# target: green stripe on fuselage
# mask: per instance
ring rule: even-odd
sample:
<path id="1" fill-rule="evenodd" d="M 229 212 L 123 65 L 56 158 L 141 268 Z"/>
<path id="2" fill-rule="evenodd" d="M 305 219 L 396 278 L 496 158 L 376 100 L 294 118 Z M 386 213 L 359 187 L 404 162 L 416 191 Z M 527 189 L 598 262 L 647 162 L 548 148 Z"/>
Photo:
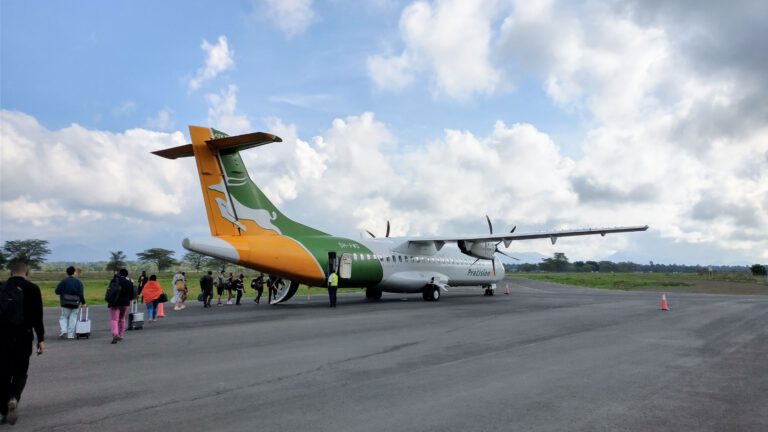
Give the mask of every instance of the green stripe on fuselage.
<path id="1" fill-rule="evenodd" d="M 359 259 L 353 260 L 351 279 L 338 279 L 341 287 L 363 287 L 378 284 L 383 279 L 383 269 L 381 264 L 368 247 L 356 241 L 347 238 L 324 235 L 325 236 L 306 236 L 294 238 L 301 243 L 312 253 L 320 264 L 324 272 L 328 271 L 328 252 L 335 252 L 338 258 L 344 253 L 357 254 Z"/>
<path id="2" fill-rule="evenodd" d="M 365 256 L 373 256 L 373 252 L 368 248 L 359 242 L 346 238 L 331 236 L 321 231 L 294 221 L 284 215 L 266 196 L 251 179 L 239 153 L 235 152 L 224 152 L 220 153 L 221 162 L 228 179 L 227 188 L 233 199 L 253 210 L 265 210 L 268 223 L 279 229 L 281 234 L 292 238 L 301 243 L 315 258 L 321 267 L 323 272 L 327 274 L 328 266 L 328 252 L 336 252 L 338 258 L 345 253 L 350 253 Z M 383 279 L 383 269 L 378 259 L 360 259 L 353 262 L 351 279 L 340 279 L 340 286 L 347 287 L 363 287 L 377 284 Z"/>

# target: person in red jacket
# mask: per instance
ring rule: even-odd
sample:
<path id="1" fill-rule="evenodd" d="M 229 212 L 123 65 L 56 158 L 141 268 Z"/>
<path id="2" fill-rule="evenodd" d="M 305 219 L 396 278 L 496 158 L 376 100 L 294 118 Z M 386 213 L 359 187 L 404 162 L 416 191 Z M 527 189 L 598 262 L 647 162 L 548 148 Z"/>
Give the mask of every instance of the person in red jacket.
<path id="1" fill-rule="evenodd" d="M 155 322 L 157 317 L 157 307 L 159 303 L 160 297 L 163 293 L 161 286 L 157 280 L 156 275 L 151 274 L 148 281 L 144 286 L 142 292 L 143 296 L 143 300 L 147 308 L 148 322 Z"/>

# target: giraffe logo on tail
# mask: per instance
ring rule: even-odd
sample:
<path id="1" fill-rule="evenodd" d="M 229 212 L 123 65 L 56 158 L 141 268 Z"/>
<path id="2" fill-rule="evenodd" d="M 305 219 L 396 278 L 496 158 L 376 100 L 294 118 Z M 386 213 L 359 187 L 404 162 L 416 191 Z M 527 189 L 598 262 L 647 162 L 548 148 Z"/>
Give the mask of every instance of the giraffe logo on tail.
<path id="1" fill-rule="evenodd" d="M 282 234 L 279 228 L 272 223 L 277 217 L 276 211 L 270 212 L 264 209 L 253 209 L 243 204 L 233 197 L 234 206 L 229 200 L 229 195 L 226 190 L 224 179 L 219 183 L 209 186 L 209 189 L 222 193 L 225 198 L 216 197 L 215 200 L 224 219 L 234 224 L 243 231 L 247 231 L 246 227 L 238 220 L 250 220 L 260 227 L 264 229 L 273 231 L 279 234 Z"/>

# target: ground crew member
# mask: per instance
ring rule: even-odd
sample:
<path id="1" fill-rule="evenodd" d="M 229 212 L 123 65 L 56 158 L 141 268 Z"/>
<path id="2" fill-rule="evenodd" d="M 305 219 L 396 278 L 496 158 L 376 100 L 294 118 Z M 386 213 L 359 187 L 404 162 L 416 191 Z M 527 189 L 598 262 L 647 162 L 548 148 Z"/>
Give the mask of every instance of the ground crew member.
<path id="1" fill-rule="evenodd" d="M 328 282 L 328 291 L 329 295 L 330 307 L 336 307 L 337 291 L 339 281 L 338 280 L 338 274 L 334 271 L 329 275 Z"/>

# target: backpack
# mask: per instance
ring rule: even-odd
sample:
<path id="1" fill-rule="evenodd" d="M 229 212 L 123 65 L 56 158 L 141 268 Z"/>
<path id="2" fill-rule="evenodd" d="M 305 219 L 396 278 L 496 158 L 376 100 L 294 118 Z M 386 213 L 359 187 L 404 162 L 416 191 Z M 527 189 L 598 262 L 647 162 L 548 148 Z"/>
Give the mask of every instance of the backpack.
<path id="1" fill-rule="evenodd" d="M 4 284 L 0 283 L 0 324 L 5 325 L 22 326 L 24 322 L 23 311 L 23 291 L 21 287 L 16 284 L 12 285 L 9 281 Z"/>
<path id="2" fill-rule="evenodd" d="M 117 303 L 120 295 L 121 289 L 118 278 L 114 277 L 110 282 L 106 291 L 105 296 L 105 300 L 109 305 Z"/>

